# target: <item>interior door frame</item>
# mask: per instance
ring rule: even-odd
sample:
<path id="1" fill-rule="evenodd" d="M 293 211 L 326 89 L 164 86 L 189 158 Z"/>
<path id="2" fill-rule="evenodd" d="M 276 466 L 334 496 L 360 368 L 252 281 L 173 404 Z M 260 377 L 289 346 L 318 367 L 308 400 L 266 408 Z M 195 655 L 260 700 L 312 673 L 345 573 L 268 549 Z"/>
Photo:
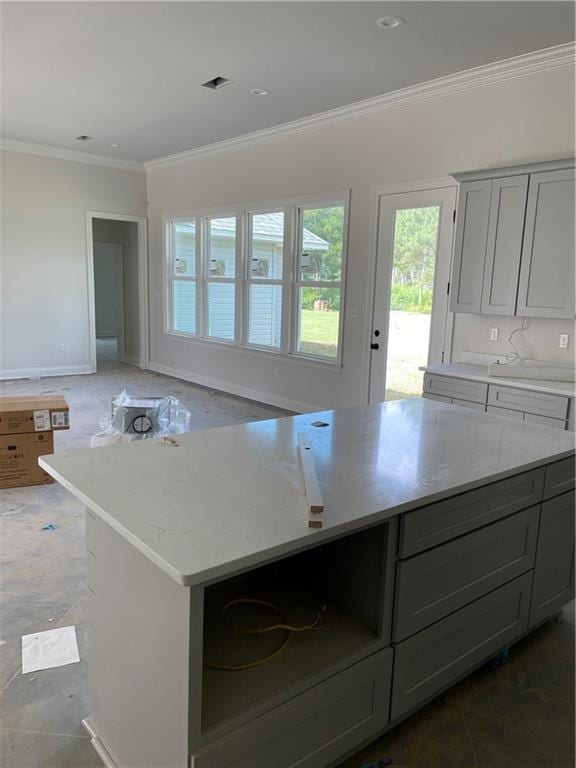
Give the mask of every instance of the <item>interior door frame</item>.
<path id="1" fill-rule="evenodd" d="M 147 369 L 149 365 L 149 325 L 148 268 L 147 217 L 99 211 L 85 211 L 85 220 L 87 276 L 90 363 L 92 374 L 97 372 L 94 271 L 93 224 L 93 219 L 106 219 L 137 224 L 138 273 L 139 279 L 138 291 L 139 305 L 139 353 L 138 364 L 141 369 Z"/>
<path id="2" fill-rule="evenodd" d="M 114 248 L 116 252 L 115 274 L 117 307 L 116 326 L 117 352 L 117 357 L 120 362 L 125 361 L 125 325 L 124 302 L 124 249 L 122 243 L 109 241 L 93 240 L 93 246 L 106 246 Z"/>
<path id="3" fill-rule="evenodd" d="M 388 318 L 385 323 L 380 323 L 380 335 L 376 341 L 373 335 L 375 326 L 379 262 L 379 253 L 381 245 L 380 216 L 382 198 L 387 198 L 393 195 L 405 195 L 421 192 L 425 193 L 435 190 L 452 190 L 454 194 L 454 212 L 457 206 L 458 182 L 450 176 L 445 176 L 416 181 L 391 184 L 372 189 L 371 222 L 371 263 L 369 273 L 370 279 L 369 292 L 372 304 L 371 312 L 367 313 L 367 322 L 364 336 L 368 344 L 377 342 L 381 348 L 377 351 L 369 351 L 365 375 L 364 387 L 366 402 L 381 402 L 383 388 L 380 381 L 376 381 L 373 371 L 377 360 L 386 360 L 389 324 L 390 294 L 388 289 L 381 313 Z M 454 317 L 448 306 L 444 334 L 444 362 L 451 362 Z M 387 285 L 390 286 L 392 270 L 392 259 L 390 253 L 383 267 L 388 273 Z M 453 254 L 454 226 L 452 226 L 450 246 L 450 257 L 449 272 L 451 269 Z M 437 289 L 435 275 L 435 291 Z"/>

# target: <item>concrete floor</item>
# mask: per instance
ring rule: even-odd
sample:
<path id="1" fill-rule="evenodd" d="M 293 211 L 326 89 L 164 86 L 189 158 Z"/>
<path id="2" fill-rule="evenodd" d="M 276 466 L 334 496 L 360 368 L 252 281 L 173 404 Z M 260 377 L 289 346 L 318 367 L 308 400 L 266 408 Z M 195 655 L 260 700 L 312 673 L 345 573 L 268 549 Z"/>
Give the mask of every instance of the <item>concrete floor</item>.
<path id="1" fill-rule="evenodd" d="M 0 768 L 102 768 L 79 722 L 88 712 L 86 689 L 84 518 L 82 505 L 56 484 L 46 486 L 0 491 L 0 560 Z M 501 669 L 482 668 L 447 693 L 444 705 L 431 704 L 344 764 L 345 768 L 360 768 L 390 756 L 395 768 L 572 768 L 574 764 L 574 607 L 565 611 L 565 622 L 546 624 L 512 649 L 510 662 Z M 193 430 L 279 416 L 278 410 L 116 363 L 110 350 L 104 349 L 98 375 L 6 382 L 0 385 L 1 395 L 62 392 L 67 398 L 71 409 L 71 430 L 56 434 L 55 450 L 88 445 L 90 436 L 99 430 L 99 418 L 108 412 L 111 397 L 125 388 L 137 394 L 174 394 L 192 411 Z M 20 671 L 20 635 L 71 624 L 77 626 L 81 663 L 24 675 Z M 49 522 L 58 526 L 54 531 L 41 530 Z"/>

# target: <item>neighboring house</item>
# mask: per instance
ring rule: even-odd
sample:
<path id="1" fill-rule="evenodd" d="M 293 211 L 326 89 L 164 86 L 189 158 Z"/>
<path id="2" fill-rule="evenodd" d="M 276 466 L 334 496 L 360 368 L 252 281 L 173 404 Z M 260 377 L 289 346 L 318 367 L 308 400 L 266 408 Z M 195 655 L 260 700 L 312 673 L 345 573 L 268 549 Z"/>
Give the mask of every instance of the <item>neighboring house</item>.
<path id="1" fill-rule="evenodd" d="M 282 285 L 270 284 L 266 280 L 282 280 L 282 271 L 284 232 L 284 217 L 282 213 L 257 214 L 253 219 L 251 279 L 262 282 L 252 282 L 250 289 L 248 340 L 252 344 L 279 348 L 282 308 Z M 218 283 L 218 278 L 233 278 L 235 267 L 235 245 L 236 231 L 234 218 L 210 219 L 209 247 L 208 320 L 209 336 L 234 340 L 234 284 L 227 282 Z M 190 283 L 175 283 L 178 288 L 174 295 L 174 319 L 178 330 L 194 332 L 196 307 L 195 296 Z M 176 273 L 191 274 L 195 260 L 195 228 L 193 224 L 179 222 L 176 234 Z M 329 250 L 329 243 L 309 230 L 303 229 L 302 266 L 305 272 L 309 261 L 307 253 Z"/>

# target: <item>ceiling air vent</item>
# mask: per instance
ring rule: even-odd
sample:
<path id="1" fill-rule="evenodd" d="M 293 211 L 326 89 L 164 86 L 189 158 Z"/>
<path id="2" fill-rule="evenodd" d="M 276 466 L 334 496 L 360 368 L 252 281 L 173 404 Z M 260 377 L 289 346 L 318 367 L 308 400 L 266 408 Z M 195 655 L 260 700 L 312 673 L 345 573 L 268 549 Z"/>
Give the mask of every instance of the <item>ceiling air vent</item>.
<path id="1" fill-rule="evenodd" d="M 203 87 L 213 90 L 219 89 L 231 83 L 231 80 L 221 76 L 218 76 L 202 84 L 202 88 Z"/>

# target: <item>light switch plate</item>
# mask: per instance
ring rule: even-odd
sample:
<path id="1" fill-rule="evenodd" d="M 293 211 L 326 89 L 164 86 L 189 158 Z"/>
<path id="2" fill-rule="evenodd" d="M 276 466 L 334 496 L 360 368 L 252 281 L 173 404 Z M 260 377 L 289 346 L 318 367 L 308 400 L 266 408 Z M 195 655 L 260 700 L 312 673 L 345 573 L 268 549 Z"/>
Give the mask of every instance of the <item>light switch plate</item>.
<path id="1" fill-rule="evenodd" d="M 559 348 L 562 349 L 567 349 L 569 345 L 569 334 L 560 334 L 559 341 Z"/>
<path id="2" fill-rule="evenodd" d="M 498 340 L 499 330 L 498 328 L 491 328 L 490 331 L 490 341 L 496 341 Z"/>

